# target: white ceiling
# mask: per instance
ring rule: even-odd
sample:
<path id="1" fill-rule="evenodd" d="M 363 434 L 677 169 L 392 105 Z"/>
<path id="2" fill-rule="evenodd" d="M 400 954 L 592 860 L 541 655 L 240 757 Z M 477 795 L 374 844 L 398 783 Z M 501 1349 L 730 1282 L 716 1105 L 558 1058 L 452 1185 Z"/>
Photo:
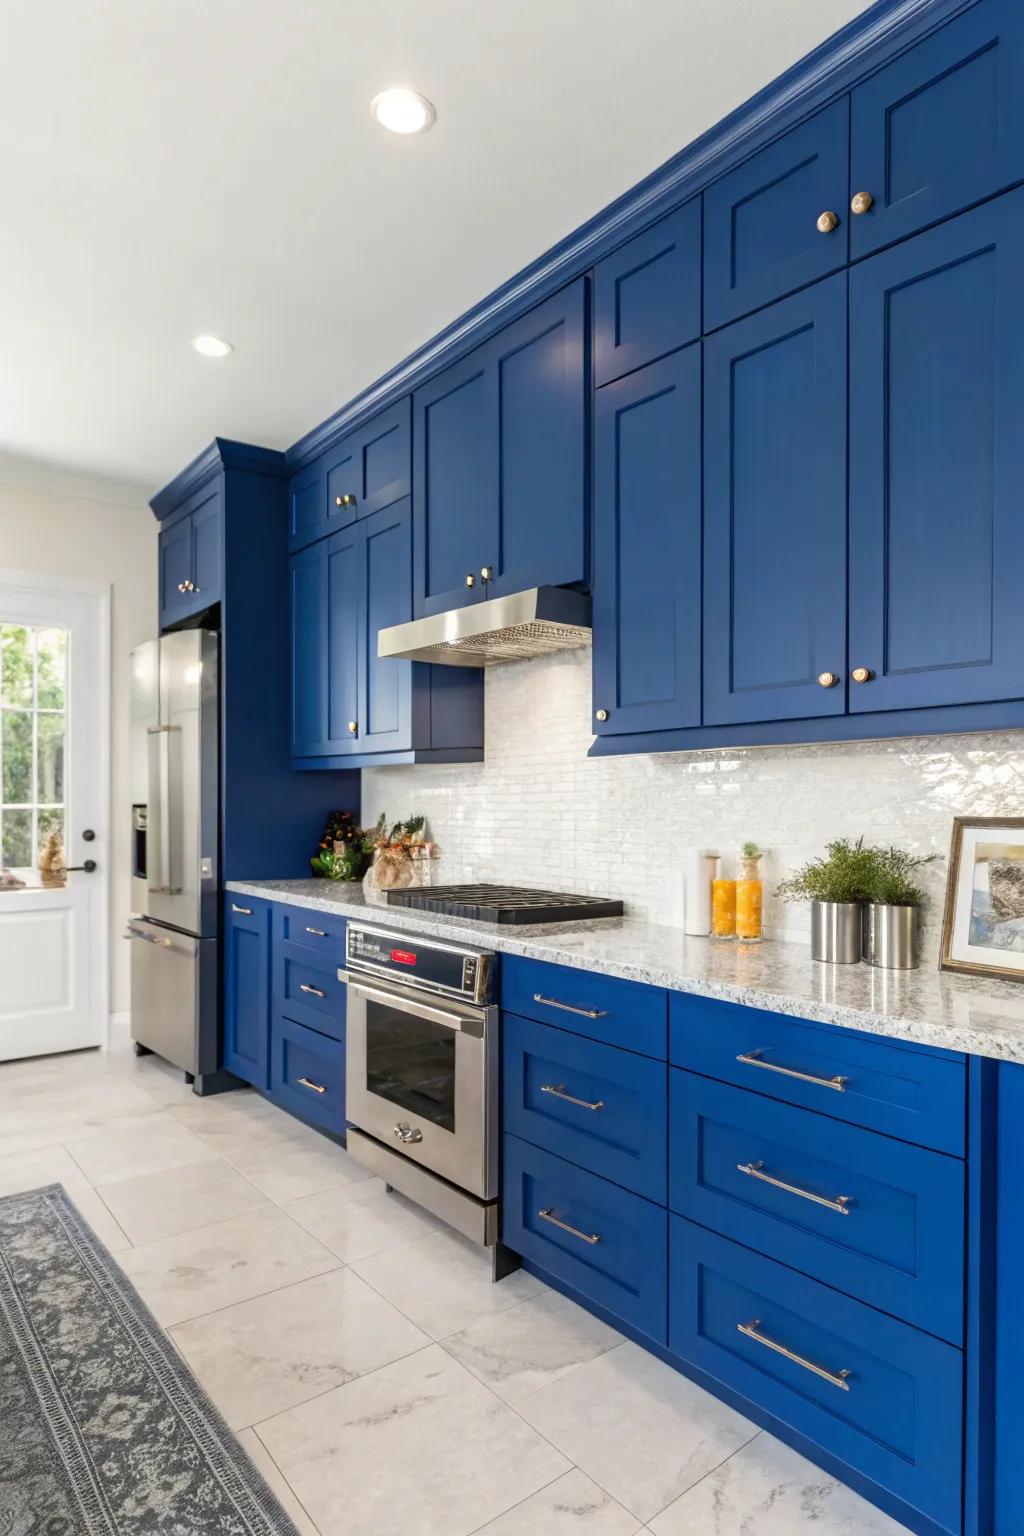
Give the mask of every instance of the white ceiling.
<path id="1" fill-rule="evenodd" d="M 863 0 L 400 0 L 39 0 L 5 6 L 0 83 L 0 448 L 60 467 L 157 487 L 217 434 L 284 448 L 509 276 L 670 156 L 858 12 Z M 413 85 L 437 104 L 437 124 L 421 138 L 397 139 L 371 121 L 369 99 L 393 82 Z M 198 358 L 188 341 L 202 331 L 226 337 L 238 350 L 223 363 Z"/>

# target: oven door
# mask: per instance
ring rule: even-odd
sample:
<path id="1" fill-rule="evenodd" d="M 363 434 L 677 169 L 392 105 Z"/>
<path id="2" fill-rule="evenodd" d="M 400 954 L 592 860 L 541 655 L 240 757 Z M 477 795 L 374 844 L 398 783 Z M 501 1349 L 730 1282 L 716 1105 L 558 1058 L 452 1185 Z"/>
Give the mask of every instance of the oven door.
<path id="1" fill-rule="evenodd" d="M 338 972 L 348 985 L 346 1028 L 346 1118 L 351 1124 L 482 1200 L 496 1198 L 496 1160 L 491 1149 L 496 1127 L 496 1062 L 493 1009 L 473 1007 L 366 980 L 352 972 Z"/>

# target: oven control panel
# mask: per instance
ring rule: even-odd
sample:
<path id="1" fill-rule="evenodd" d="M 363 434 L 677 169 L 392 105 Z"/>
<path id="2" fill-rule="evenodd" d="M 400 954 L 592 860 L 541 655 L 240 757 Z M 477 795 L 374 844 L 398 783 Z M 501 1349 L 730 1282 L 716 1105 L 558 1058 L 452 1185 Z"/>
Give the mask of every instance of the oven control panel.
<path id="1" fill-rule="evenodd" d="M 354 970 L 389 976 L 396 982 L 483 1005 L 490 1001 L 493 971 L 493 954 L 422 938 L 417 935 L 374 928 L 351 922 L 347 926 L 346 955 L 348 966 Z"/>

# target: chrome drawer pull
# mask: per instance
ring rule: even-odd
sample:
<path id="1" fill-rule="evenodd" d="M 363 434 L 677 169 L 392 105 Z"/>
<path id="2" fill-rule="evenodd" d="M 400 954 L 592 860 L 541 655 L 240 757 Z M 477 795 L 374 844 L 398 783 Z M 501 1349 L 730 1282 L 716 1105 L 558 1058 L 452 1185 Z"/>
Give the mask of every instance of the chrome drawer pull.
<path id="1" fill-rule="evenodd" d="M 770 1350 L 780 1355 L 840 1389 L 846 1391 L 850 1391 L 849 1380 L 851 1372 L 845 1369 L 834 1372 L 802 1357 L 776 1341 L 759 1332 L 760 1320 L 755 1318 L 750 1323 L 737 1323 L 738 1331 Z"/>
<path id="2" fill-rule="evenodd" d="M 325 1086 L 316 1083 L 306 1077 L 303 1076 L 298 1078 L 298 1083 L 316 1093 L 322 1095 L 327 1091 Z"/>
<path id="3" fill-rule="evenodd" d="M 235 913 L 243 915 L 253 915 L 252 909 L 248 908 L 232 903 L 231 910 Z"/>
<path id="4" fill-rule="evenodd" d="M 590 1245 L 595 1245 L 601 1241 L 601 1235 L 596 1233 L 588 1234 L 583 1232 L 566 1223 L 555 1216 L 552 1208 L 538 1210 L 538 1216 L 561 1230 Z"/>
<path id="5" fill-rule="evenodd" d="M 566 1092 L 564 1084 L 555 1085 L 543 1084 L 540 1091 L 576 1106 L 593 1111 L 598 1111 L 604 1108 L 604 1101 L 588 1101 L 574 1096 Z"/>
<path id="6" fill-rule="evenodd" d="M 763 1161 L 737 1164 L 737 1171 L 793 1195 L 844 1215 L 849 1215 L 851 1197 L 841 1195 L 833 1199 L 819 1195 L 775 1177 L 763 1171 L 765 1165 Z"/>
<path id="7" fill-rule="evenodd" d="M 326 937 L 327 935 L 326 931 L 316 928 L 310 926 L 306 926 L 305 930 L 308 934 L 319 937 Z"/>
<path id="8" fill-rule="evenodd" d="M 564 1003 L 544 996 L 536 992 L 532 999 L 537 1003 L 591 1019 L 596 1019 L 607 1016 L 607 1011 L 585 1008 Z"/>
<path id="9" fill-rule="evenodd" d="M 849 1080 L 846 1076 L 837 1075 L 829 1078 L 807 1073 L 765 1061 L 762 1050 L 756 1050 L 737 1055 L 736 1060 L 741 1063 L 753 1066 L 821 1087 L 844 1093 Z"/>
<path id="10" fill-rule="evenodd" d="M 325 991 L 309 984 L 301 983 L 299 989 L 302 993 L 314 996 L 322 1000 L 326 999 L 327 995 Z"/>

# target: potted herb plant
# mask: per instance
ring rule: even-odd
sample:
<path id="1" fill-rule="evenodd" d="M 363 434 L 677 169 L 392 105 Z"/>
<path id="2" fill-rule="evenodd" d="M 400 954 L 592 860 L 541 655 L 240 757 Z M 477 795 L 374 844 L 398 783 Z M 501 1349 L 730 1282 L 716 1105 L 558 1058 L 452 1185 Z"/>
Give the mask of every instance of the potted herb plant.
<path id="1" fill-rule="evenodd" d="M 914 878 L 916 870 L 933 861 L 936 855 L 916 856 L 895 847 L 871 849 L 873 860 L 867 889 L 862 928 L 862 957 L 870 965 L 888 968 L 914 968 L 919 964 L 920 920 L 925 894 Z"/>
<path id="2" fill-rule="evenodd" d="M 786 901 L 810 899 L 811 903 L 812 933 L 812 958 L 822 962 L 855 963 L 862 958 L 862 904 L 869 899 L 875 863 L 875 851 L 864 847 L 862 838 L 855 842 L 848 839 L 837 839 L 827 844 L 825 856 L 809 862 L 778 886 L 777 894 Z"/>

